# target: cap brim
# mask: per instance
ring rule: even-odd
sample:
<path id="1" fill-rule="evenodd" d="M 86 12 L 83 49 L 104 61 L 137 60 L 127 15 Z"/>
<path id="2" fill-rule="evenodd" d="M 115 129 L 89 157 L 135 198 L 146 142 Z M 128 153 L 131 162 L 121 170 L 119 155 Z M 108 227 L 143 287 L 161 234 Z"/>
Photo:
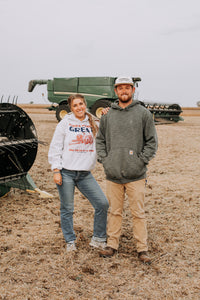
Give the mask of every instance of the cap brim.
<path id="1" fill-rule="evenodd" d="M 114 85 L 116 87 L 120 85 L 126 85 L 124 84 L 134 86 L 134 84 L 132 83 L 118 83 Z"/>

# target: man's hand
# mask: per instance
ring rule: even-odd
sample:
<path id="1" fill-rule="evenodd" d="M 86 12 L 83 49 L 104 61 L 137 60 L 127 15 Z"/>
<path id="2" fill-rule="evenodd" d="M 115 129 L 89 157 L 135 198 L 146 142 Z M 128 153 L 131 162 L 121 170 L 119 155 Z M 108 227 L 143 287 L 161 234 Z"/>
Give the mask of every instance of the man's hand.
<path id="1" fill-rule="evenodd" d="M 110 108 L 111 107 L 107 107 L 102 110 L 102 115 L 106 115 L 108 112 Z"/>

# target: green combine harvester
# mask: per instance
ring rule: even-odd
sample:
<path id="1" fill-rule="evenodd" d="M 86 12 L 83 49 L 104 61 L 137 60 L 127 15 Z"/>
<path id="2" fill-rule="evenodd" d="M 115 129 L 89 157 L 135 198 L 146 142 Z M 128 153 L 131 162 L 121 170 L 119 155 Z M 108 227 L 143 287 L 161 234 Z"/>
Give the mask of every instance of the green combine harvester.
<path id="1" fill-rule="evenodd" d="M 56 110 L 56 117 L 59 122 L 70 110 L 68 103 L 68 97 L 73 94 L 80 93 L 85 97 L 89 111 L 96 117 L 101 118 L 101 113 L 104 108 L 109 106 L 117 99 L 116 95 L 114 91 L 114 84 L 116 77 L 73 77 L 69 78 L 55 78 L 52 80 L 31 80 L 29 83 L 28 91 L 32 92 L 36 85 L 41 85 L 46 84 L 48 93 L 48 100 L 54 104 L 50 108 L 50 110 Z M 168 123 L 177 122 L 184 119 L 180 118 L 181 111 L 182 113 L 181 107 L 177 104 L 171 104 L 153 103 L 140 101 L 141 105 L 145 106 L 153 115 L 154 119 L 156 123 Z M 136 87 L 138 86 L 138 82 L 142 80 L 138 77 L 132 77 L 133 81 Z"/>

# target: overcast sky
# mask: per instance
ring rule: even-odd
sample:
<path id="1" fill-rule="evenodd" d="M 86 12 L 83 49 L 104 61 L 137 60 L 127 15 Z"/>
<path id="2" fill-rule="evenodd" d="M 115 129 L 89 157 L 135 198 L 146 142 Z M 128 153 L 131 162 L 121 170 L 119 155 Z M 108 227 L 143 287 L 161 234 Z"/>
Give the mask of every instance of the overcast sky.
<path id="1" fill-rule="evenodd" d="M 0 51 L 0 95 L 5 97 L 17 95 L 20 103 L 34 101 L 34 103 L 47 103 L 47 95 L 46 86 L 37 86 L 31 94 L 27 90 L 30 79 L 51 79 L 55 77 L 92 76 L 112 76 L 125 75 L 141 77 L 142 80 L 137 91 L 137 95 L 140 100 L 171 103 L 178 103 L 182 106 L 196 106 L 196 102 L 200 100 L 200 0 L 70 0 L 0 0 L 0 28 L 1 32 Z M 42 93 L 46 94 L 43 98 Z"/>

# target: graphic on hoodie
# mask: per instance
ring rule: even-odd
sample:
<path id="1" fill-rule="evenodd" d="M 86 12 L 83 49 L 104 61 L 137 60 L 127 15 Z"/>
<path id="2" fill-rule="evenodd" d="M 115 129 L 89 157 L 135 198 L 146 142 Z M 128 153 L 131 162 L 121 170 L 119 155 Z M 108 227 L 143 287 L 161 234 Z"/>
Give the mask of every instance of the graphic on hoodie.
<path id="1" fill-rule="evenodd" d="M 92 144 L 93 143 L 93 139 L 92 135 L 86 135 L 78 134 L 76 139 L 71 141 L 70 145 L 75 144 L 86 144 L 84 145 L 88 144 Z"/>
<path id="2" fill-rule="evenodd" d="M 91 152 L 94 152 L 94 148 L 93 150 L 91 147 L 82 149 L 81 145 L 86 145 L 91 146 L 93 143 L 93 137 L 91 129 L 92 128 L 88 125 L 79 125 L 69 124 L 69 131 L 72 133 L 71 138 L 69 142 L 69 151 Z M 80 147 L 72 147 L 75 145 L 80 145 Z M 74 138 L 75 136 L 75 140 Z"/>

